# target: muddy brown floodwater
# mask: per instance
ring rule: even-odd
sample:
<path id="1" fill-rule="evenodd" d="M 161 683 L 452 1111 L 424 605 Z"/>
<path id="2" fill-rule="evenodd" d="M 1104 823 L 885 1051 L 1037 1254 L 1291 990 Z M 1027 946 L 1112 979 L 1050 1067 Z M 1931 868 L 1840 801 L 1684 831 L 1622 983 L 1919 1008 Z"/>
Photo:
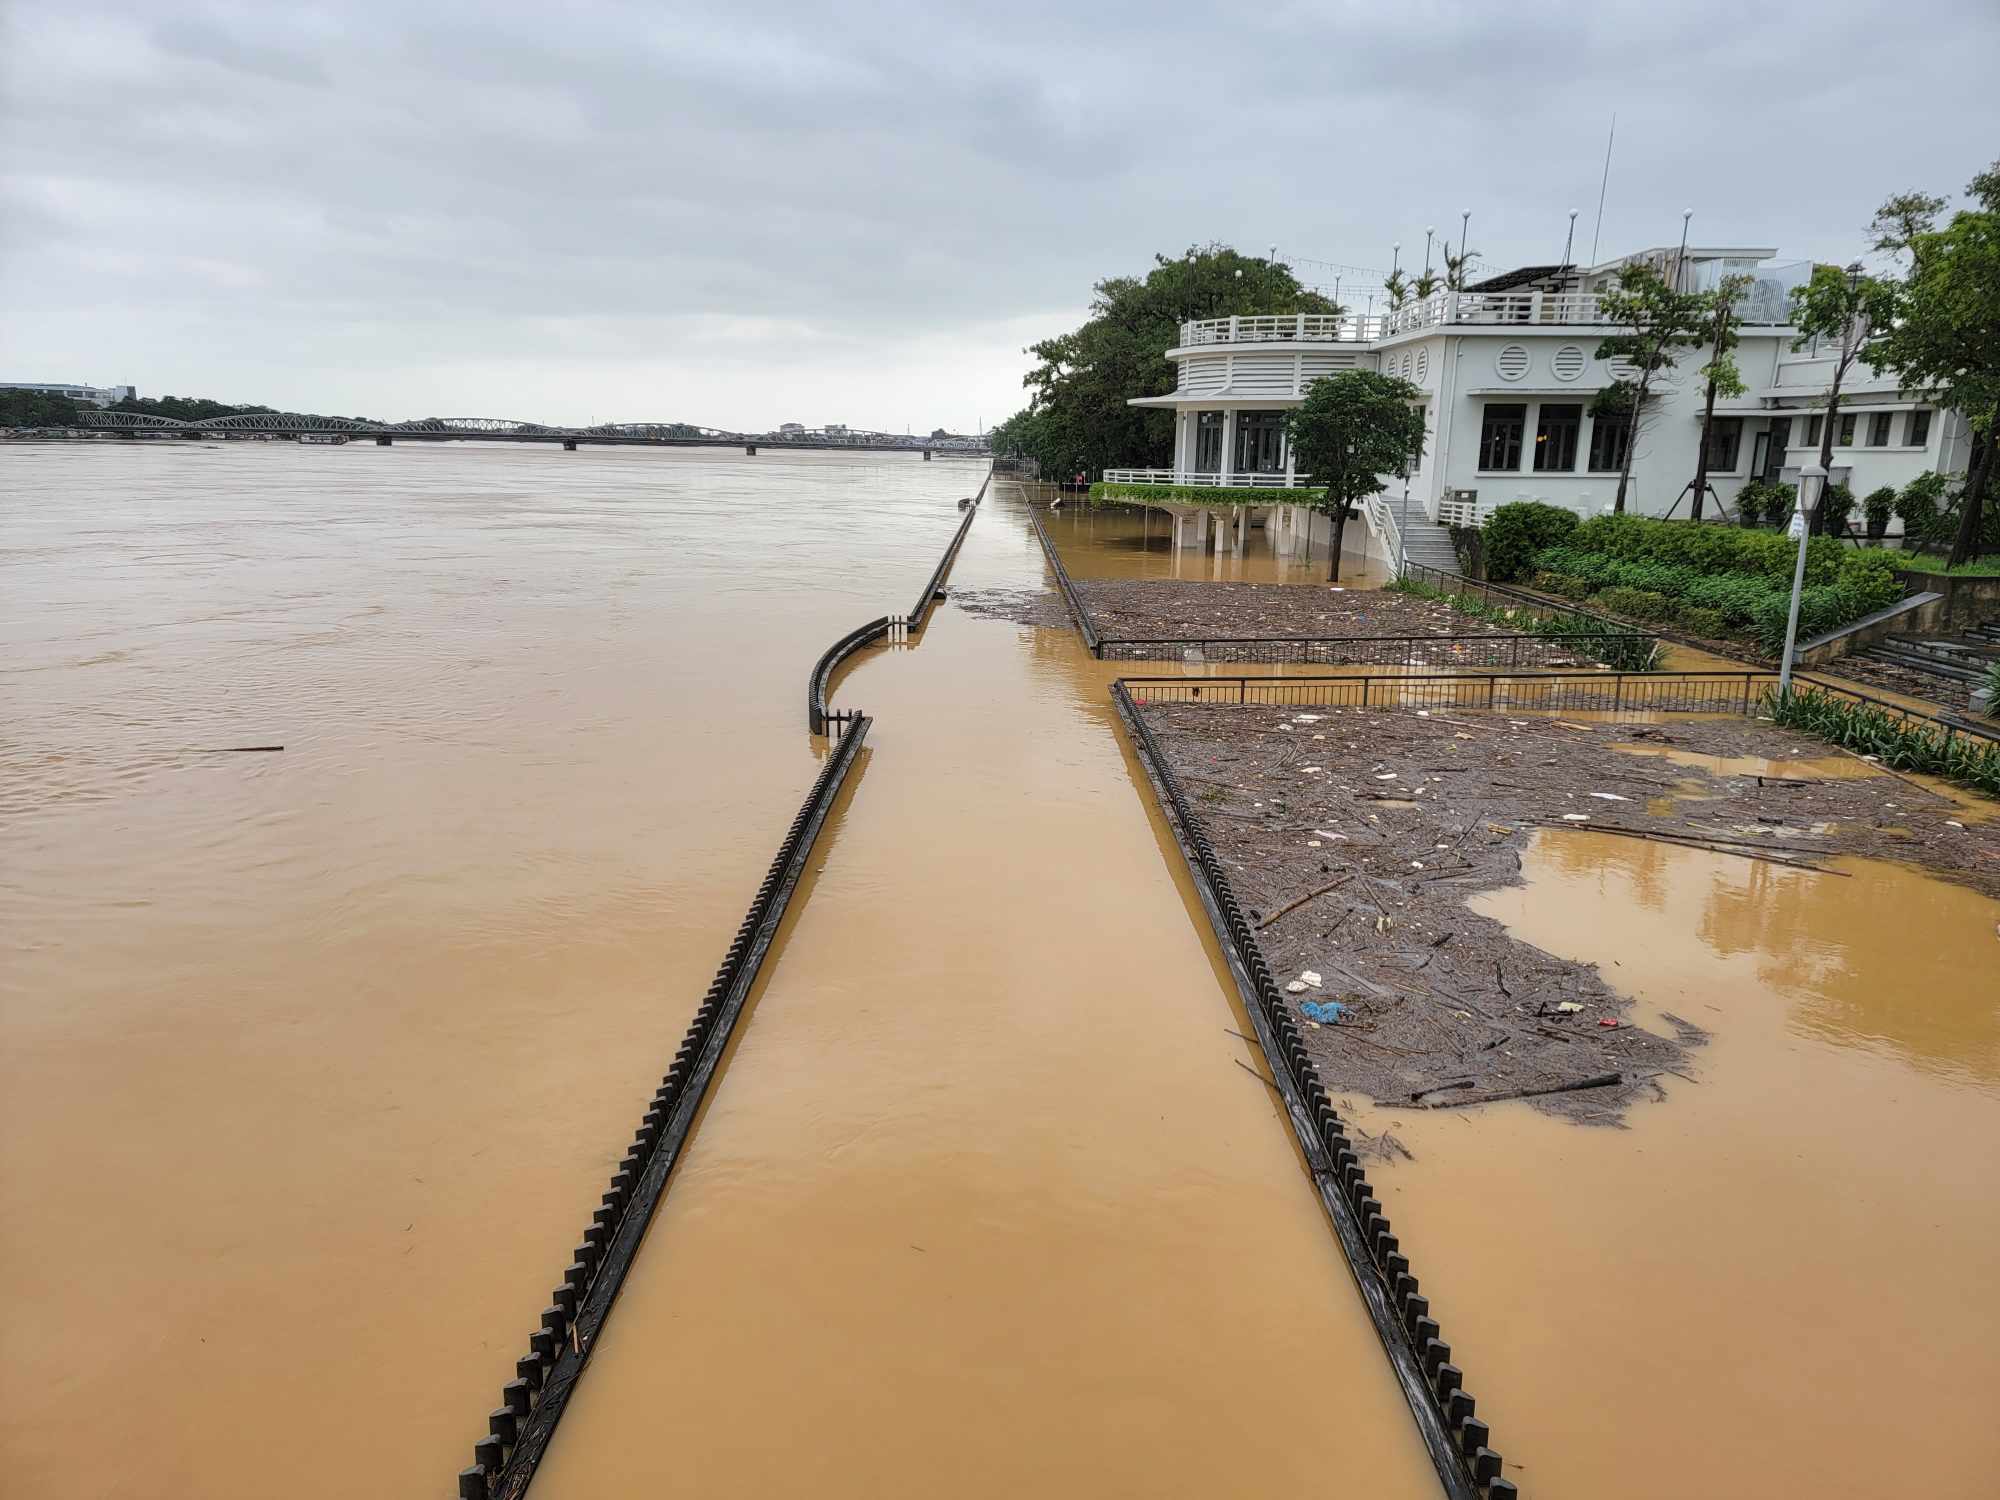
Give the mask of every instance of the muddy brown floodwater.
<path id="1" fill-rule="evenodd" d="M 1422 1254 L 1435 1308 L 1481 1385 L 1482 1405 L 1535 1494 L 1554 1500 L 1697 1495 L 1923 1496 L 1964 1500 L 1993 1494 L 1989 1407 L 2000 1373 L 1999 1195 L 1994 1190 L 1993 1144 L 2000 1139 L 2000 902 L 1885 862 L 1845 860 L 1846 880 L 1599 835 L 1547 832 L 1529 850 L 1523 885 L 1476 897 L 1475 908 L 1551 954 L 1592 963 L 1637 1001 L 1644 1024 L 1682 1013 L 1710 1031 L 1694 1084 L 1663 1076 L 1666 1102 L 1632 1111 L 1625 1132 L 1586 1131 L 1512 1103 L 1457 1117 L 1374 1110 L 1417 1157 L 1378 1172 L 1378 1193 Z"/>
<path id="2" fill-rule="evenodd" d="M 1179 549 L 1172 546 L 1171 519 L 1163 512 L 1125 506 L 1092 506 L 1070 493 L 1055 512 L 1044 512 L 1045 525 L 1074 579 L 1166 579 L 1254 583 L 1325 584 L 1328 564 L 1324 543 L 1316 544 L 1311 557 L 1285 557 L 1273 548 L 1264 527 L 1252 527 L 1241 556 L 1229 548 Z M 1340 585 L 1350 588 L 1379 588 L 1391 576 L 1378 561 L 1371 566 L 1361 554 L 1367 524 L 1357 517 L 1346 528 Z M 1053 489 L 1044 485 L 1028 491 L 1045 503 L 1056 495 Z"/>
<path id="3" fill-rule="evenodd" d="M 806 671 L 836 634 L 905 600 L 937 558 L 979 476 L 969 465 L 448 446 L 96 445 L 12 446 L 0 462 L 0 1267 L 13 1300 L 0 1334 L 0 1471 L 22 1496 L 217 1497 L 445 1494 L 818 763 L 800 719 Z M 733 1494 L 1217 1494 L 1319 1485 L 1396 1498 L 1436 1486 L 1268 1091 L 1243 1073 L 1242 1029 L 1106 714 L 1102 670 L 1069 637 L 943 610 L 916 651 L 866 658 L 839 693 L 882 716 L 809 891 L 544 1474 L 552 1495 L 623 1495 L 667 1474 Z M 1019 588 L 1042 579 L 1038 544 L 1004 496 L 975 522 L 960 577 Z"/>
<path id="4" fill-rule="evenodd" d="M 1435 1495 L 1438 1485 L 1268 1090 L 1236 1063 L 1255 1063 L 1236 1010 L 1104 696 L 1107 673 L 1067 631 L 1037 630 L 945 609 L 913 650 L 868 655 L 838 684 L 837 701 L 877 714 L 865 777 L 844 804 L 812 885 L 535 1485 L 548 1500 L 680 1490 L 743 1495 L 933 1496 L 1277 1494 L 1312 1488 L 1374 1496 Z M 1033 588 L 1044 565 L 1012 485 L 997 485 L 956 565 L 953 587 Z"/>

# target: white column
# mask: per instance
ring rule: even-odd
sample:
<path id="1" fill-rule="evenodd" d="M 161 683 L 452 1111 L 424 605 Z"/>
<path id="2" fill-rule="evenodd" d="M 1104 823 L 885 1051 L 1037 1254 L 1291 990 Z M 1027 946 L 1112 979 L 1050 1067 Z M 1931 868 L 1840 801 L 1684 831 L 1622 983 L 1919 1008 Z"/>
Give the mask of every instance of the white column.
<path id="1" fill-rule="evenodd" d="M 1236 413 L 1233 409 L 1225 409 L 1219 465 L 1219 482 L 1226 487 L 1232 482 L 1233 471 Z"/>

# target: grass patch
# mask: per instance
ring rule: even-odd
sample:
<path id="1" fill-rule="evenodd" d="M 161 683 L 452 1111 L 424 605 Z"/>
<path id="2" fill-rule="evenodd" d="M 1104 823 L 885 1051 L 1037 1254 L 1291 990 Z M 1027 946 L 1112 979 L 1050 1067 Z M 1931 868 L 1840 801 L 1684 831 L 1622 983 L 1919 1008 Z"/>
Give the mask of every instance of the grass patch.
<path id="1" fill-rule="evenodd" d="M 1417 597 L 1443 601 L 1463 615 L 1510 627 L 1523 633 L 1563 640 L 1571 650 L 1623 672 L 1651 672 L 1660 670 L 1663 652 L 1657 639 L 1643 636 L 1607 636 L 1602 623 L 1564 610 L 1542 615 L 1522 607 L 1494 606 L 1467 593 L 1453 593 L 1404 577 L 1394 581 L 1386 587 Z"/>
<path id="2" fill-rule="evenodd" d="M 1892 567 L 1936 575 L 1959 577 L 2000 577 L 2000 557 L 1982 557 L 1963 564 L 1956 568 L 1947 568 L 1945 558 L 1928 554 L 1895 552 L 1887 549 L 1871 549 L 1889 560 Z"/>
<path id="3" fill-rule="evenodd" d="M 1911 718 L 1883 707 L 1804 686 L 1780 697 L 1774 689 L 1765 693 L 1765 709 L 1779 725 L 1800 730 L 1861 754 L 1872 756 L 1889 769 L 1937 776 L 2000 799 L 2000 743 L 1953 731 L 1946 725 Z"/>

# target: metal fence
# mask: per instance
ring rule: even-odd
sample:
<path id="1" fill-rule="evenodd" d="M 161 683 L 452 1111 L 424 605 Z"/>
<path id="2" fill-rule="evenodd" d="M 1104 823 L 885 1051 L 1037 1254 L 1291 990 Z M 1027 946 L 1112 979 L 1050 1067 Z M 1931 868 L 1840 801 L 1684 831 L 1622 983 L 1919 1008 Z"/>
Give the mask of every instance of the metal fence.
<path id="1" fill-rule="evenodd" d="M 1473 596 L 1490 606 L 1531 610 L 1539 616 L 1556 613 L 1588 621 L 1610 633 L 1631 633 L 1634 627 L 1628 622 L 1574 605 L 1566 601 L 1554 600 L 1424 565 L 1406 561 L 1401 572 L 1404 578 L 1448 594 Z"/>
<path id="2" fill-rule="evenodd" d="M 1087 648 L 1095 656 L 1101 656 L 1101 641 L 1087 609 L 1041 519 L 1036 507 L 1031 501 L 1028 506 L 1029 516 L 1057 582 Z"/>
<path id="3" fill-rule="evenodd" d="M 1751 715 L 1778 689 L 1778 674 L 1772 671 L 1627 673 L 1601 670 L 1592 672 L 1445 674 L 1357 674 L 1307 677 L 1167 676 L 1124 677 L 1118 683 L 1142 706 L 1165 704 L 1439 710 L 1494 710 L 1548 713 L 1570 712 L 1640 717 L 1663 713 Z M 1958 735 L 1987 744 L 2000 744 L 2000 724 L 1985 725 L 1950 714 L 1931 714 L 1818 678 L 1795 676 L 1795 691 L 1809 690 L 1868 705 L 1910 725 L 1935 729 L 1948 741 Z"/>
<path id="4" fill-rule="evenodd" d="M 1658 713 L 1749 713 L 1776 678 L 1771 673 L 1625 673 L 1602 670 L 1594 672 L 1501 673 L 1454 675 L 1366 674 L 1320 677 L 1135 677 L 1119 679 L 1136 703 L 1446 710 L 1503 710 L 1647 715 Z"/>
<path id="5" fill-rule="evenodd" d="M 1411 1250 L 1396 1233 L 1367 1176 L 1345 1121 L 1334 1106 L 1293 1014 L 1215 849 L 1125 681 L 1113 685 L 1112 697 L 1166 814 L 1175 827 L 1191 878 L 1242 998 L 1246 1012 L 1357 1287 L 1409 1406 L 1447 1500 L 1509 1500 L 1518 1493 L 1492 1443 L 1488 1421 L 1475 1415 L 1476 1404 L 1413 1268 Z"/>
<path id="6" fill-rule="evenodd" d="M 1642 650 L 1657 642 L 1651 634 L 1623 631 L 1561 635 L 1503 633 L 1427 636 L 1100 639 L 1096 655 L 1104 659 L 1127 661 L 1197 660 L 1210 663 L 1235 663 L 1472 668 L 1594 667 L 1601 653 L 1619 649 Z"/>

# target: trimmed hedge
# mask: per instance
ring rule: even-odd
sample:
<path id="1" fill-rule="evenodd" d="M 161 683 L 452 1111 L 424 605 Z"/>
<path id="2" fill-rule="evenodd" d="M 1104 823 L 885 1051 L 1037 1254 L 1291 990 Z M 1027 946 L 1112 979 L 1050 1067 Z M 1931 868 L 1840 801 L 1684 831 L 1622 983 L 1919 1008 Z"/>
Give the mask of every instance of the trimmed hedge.
<path id="1" fill-rule="evenodd" d="M 1277 504 L 1315 505 L 1324 499 L 1325 489 L 1229 487 L 1127 483 L 1098 481 L 1091 485 L 1088 496 L 1092 504 L 1130 500 L 1169 503 Z"/>
<path id="2" fill-rule="evenodd" d="M 1591 599 L 1609 611 L 1652 623 L 1677 623 L 1703 636 L 1738 635 L 1774 652 L 1782 646 L 1798 544 L 1783 534 L 1610 515 L 1581 523 L 1566 544 L 1540 549 L 1532 559 L 1537 587 L 1574 599 Z M 1903 596 L 1895 572 L 1898 555 L 1880 548 L 1850 549 L 1828 536 L 1807 543 L 1806 585 L 1801 594 L 1800 638 L 1810 638 L 1888 606 Z"/>

